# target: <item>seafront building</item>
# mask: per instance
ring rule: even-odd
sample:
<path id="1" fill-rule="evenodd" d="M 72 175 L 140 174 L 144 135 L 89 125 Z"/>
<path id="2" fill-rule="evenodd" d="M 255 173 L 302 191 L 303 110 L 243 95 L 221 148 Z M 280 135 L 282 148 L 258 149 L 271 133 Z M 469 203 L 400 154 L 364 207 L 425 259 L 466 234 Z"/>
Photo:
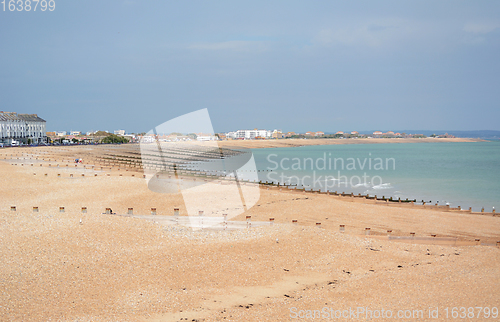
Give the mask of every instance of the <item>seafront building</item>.
<path id="1" fill-rule="evenodd" d="M 253 130 L 241 130 L 225 133 L 220 133 L 217 135 L 219 140 L 234 139 L 242 139 L 246 140 L 257 139 L 278 139 L 293 138 L 293 137 L 306 139 L 323 138 L 402 138 L 426 137 L 421 134 L 409 134 L 392 131 L 383 132 L 381 131 L 374 131 L 369 134 L 361 134 L 357 131 L 341 131 L 331 132 L 327 134 L 322 131 L 308 131 L 304 133 L 286 132 L 276 129 L 272 131 L 255 129 Z M 434 135 L 430 137 L 454 137 L 447 134 L 443 135 Z"/>
<path id="2" fill-rule="evenodd" d="M 41 118 L 36 114 L 18 114 L 14 112 L 4 112 L 0 111 L 0 143 L 7 144 L 13 144 L 20 143 L 29 144 L 34 143 L 34 144 L 46 142 L 46 121 Z"/>
<path id="3" fill-rule="evenodd" d="M 239 130 L 235 132 L 230 132 L 226 134 L 227 139 L 228 138 L 237 139 L 258 139 L 260 138 L 264 139 L 272 137 L 273 131 L 253 129 L 255 130 Z"/>
<path id="4" fill-rule="evenodd" d="M 217 140 L 217 138 L 216 136 L 209 133 L 196 133 L 197 137 L 196 138 L 197 141 L 213 141 Z"/>

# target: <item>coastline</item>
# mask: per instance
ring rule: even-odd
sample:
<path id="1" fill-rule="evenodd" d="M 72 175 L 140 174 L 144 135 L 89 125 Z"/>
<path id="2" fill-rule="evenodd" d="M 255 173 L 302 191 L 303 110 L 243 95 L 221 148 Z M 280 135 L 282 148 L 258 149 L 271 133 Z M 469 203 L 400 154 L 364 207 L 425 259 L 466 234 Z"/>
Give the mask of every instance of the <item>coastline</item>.
<path id="1" fill-rule="evenodd" d="M 485 142 L 486 140 L 475 138 L 372 138 L 370 139 L 366 138 L 358 139 L 285 139 L 263 140 L 234 140 L 218 141 L 219 147 L 232 148 L 247 148 L 251 149 L 266 148 L 298 147 L 302 146 L 323 145 L 333 145 L 356 144 L 380 144 L 389 143 L 393 144 L 404 143 L 437 143 L 452 142 L 456 143 L 461 142 Z"/>

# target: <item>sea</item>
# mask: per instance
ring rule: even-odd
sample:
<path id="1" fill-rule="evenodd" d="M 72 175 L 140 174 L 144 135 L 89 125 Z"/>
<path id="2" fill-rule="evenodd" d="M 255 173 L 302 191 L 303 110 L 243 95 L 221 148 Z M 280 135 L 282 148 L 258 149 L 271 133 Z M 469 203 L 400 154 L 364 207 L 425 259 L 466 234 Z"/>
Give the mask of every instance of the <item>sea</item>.
<path id="1" fill-rule="evenodd" d="M 285 185 L 308 190 L 334 191 L 390 198 L 398 198 L 443 205 L 448 204 L 452 207 L 461 206 L 463 210 L 472 207 L 473 211 L 480 211 L 483 207 L 487 213 L 500 206 L 500 141 L 452 143 L 404 143 L 325 145 L 282 148 L 252 149 L 253 156 L 257 166 L 259 181 Z"/>

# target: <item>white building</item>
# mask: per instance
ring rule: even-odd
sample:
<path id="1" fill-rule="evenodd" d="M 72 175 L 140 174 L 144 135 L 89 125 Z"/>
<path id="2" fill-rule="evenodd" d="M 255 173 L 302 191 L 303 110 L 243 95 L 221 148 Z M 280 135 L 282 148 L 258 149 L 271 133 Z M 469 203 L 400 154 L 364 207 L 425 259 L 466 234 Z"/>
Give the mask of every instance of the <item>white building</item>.
<path id="1" fill-rule="evenodd" d="M 67 135 L 67 132 L 65 131 L 57 131 L 54 133 L 58 136 L 62 137 Z"/>
<path id="2" fill-rule="evenodd" d="M 81 133 L 80 131 L 70 131 L 70 135 L 74 136 L 78 136 L 82 134 Z"/>
<path id="3" fill-rule="evenodd" d="M 255 129 L 253 130 L 239 130 L 235 132 L 230 132 L 226 134 L 226 138 L 227 137 L 235 139 L 247 139 L 266 138 L 270 138 L 272 135 L 272 131 L 264 130 L 259 130 Z"/>
<path id="4" fill-rule="evenodd" d="M 116 135 L 124 136 L 125 134 L 125 130 L 115 130 L 114 133 Z"/>
<path id="5" fill-rule="evenodd" d="M 198 141 L 215 141 L 217 139 L 214 135 L 202 133 L 198 133 L 196 139 Z"/>
<path id="6" fill-rule="evenodd" d="M 154 135 L 144 135 L 146 136 L 142 136 L 138 139 L 140 139 L 140 143 L 151 143 L 155 142 L 155 138 Z"/>
<path id="7" fill-rule="evenodd" d="M 37 114 L 18 114 L 14 112 L 0 112 L 0 142 L 10 144 L 14 141 L 19 141 L 26 144 L 31 143 L 40 143 L 46 141 L 46 121 L 37 116 Z"/>
<path id="8" fill-rule="evenodd" d="M 226 134 L 226 138 L 236 139 L 236 132 L 229 132 L 227 133 Z"/>

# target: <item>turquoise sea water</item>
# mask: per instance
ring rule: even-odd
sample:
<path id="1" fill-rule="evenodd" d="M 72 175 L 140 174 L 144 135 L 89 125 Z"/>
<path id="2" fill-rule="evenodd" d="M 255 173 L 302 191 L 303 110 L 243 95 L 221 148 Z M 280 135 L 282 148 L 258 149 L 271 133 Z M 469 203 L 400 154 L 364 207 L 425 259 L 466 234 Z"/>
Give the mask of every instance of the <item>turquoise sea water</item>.
<path id="1" fill-rule="evenodd" d="M 464 208 L 472 207 L 477 212 L 484 206 L 485 211 L 491 211 L 493 207 L 500 206 L 500 142 L 496 141 L 467 143 L 419 143 L 397 144 L 366 144 L 311 146 L 289 148 L 257 149 L 252 150 L 259 171 L 259 179 L 263 181 L 296 184 L 307 189 L 360 193 L 387 197 L 416 199 L 444 205 L 448 203 L 453 207 L 460 206 Z"/>

